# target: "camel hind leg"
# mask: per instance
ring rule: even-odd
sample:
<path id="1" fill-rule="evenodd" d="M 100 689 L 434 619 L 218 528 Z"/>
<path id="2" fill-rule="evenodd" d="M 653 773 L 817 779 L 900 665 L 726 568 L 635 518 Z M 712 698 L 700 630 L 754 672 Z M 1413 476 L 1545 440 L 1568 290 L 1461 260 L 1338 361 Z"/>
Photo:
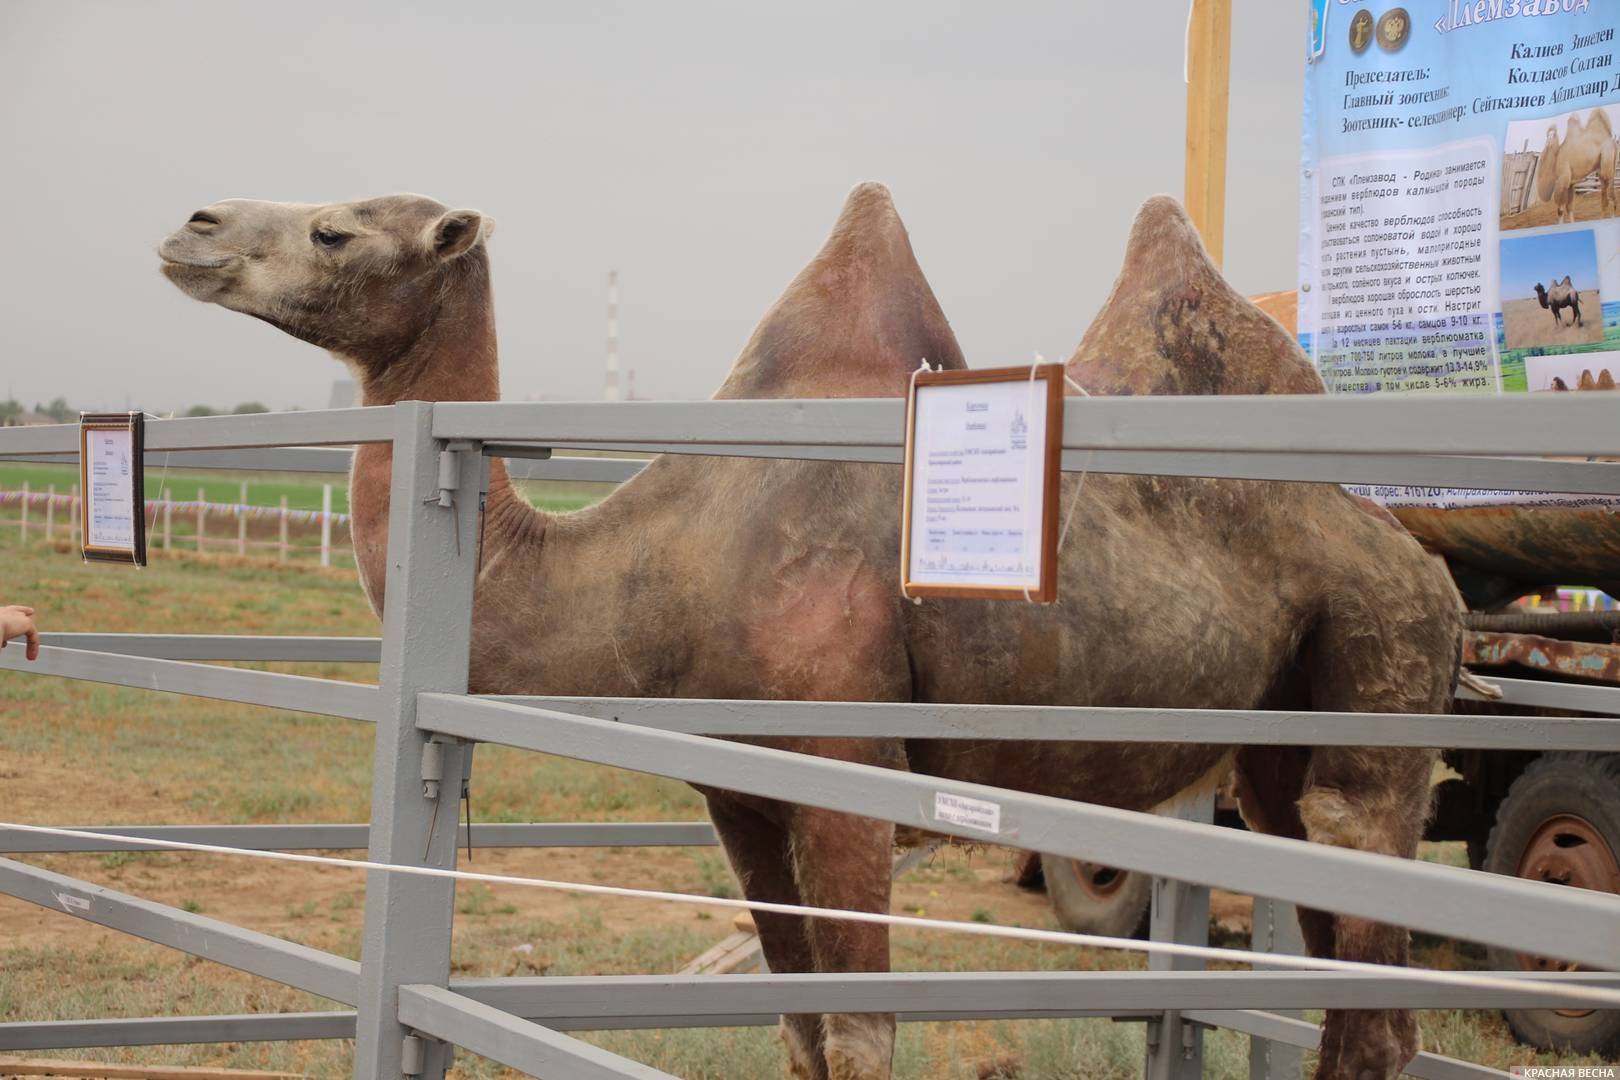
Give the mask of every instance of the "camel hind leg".
<path id="1" fill-rule="evenodd" d="M 1350 599 L 1315 633 L 1309 655 L 1312 708 L 1324 711 L 1389 712 L 1442 712 L 1448 709 L 1460 653 L 1459 621 L 1437 582 L 1425 599 L 1420 581 L 1408 581 L 1406 594 L 1382 594 L 1377 605 Z M 1438 754 L 1430 750 L 1390 747 L 1318 747 L 1311 749 L 1296 810 L 1307 840 L 1403 858 L 1415 858 L 1431 807 L 1431 779 Z M 1327 1013 L 1316 1080 L 1382 1080 L 1395 1077 L 1421 1047 L 1415 1015 L 1410 1010 L 1337 1010 Z M 1338 913 L 1331 917 L 1331 955 L 1336 959 L 1404 966 L 1410 954 L 1407 929 Z M 1325 947 L 1324 925 L 1305 929 L 1314 951 Z"/>

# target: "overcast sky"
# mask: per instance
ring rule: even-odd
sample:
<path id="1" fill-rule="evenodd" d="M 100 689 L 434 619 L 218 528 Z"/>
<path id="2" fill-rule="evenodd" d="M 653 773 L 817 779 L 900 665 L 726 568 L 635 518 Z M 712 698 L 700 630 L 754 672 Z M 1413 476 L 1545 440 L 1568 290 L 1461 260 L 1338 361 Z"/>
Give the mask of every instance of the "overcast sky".
<path id="1" fill-rule="evenodd" d="M 1024 4 L 819 0 L 791 5 L 732 0 L 671 3 L 157 3 L 8 0 L 0 5 L 0 138 L 6 148 L 0 228 L 0 394 L 160 412 L 197 403 L 321 407 L 342 368 L 325 354 L 242 315 L 189 301 L 159 276 L 154 246 L 196 208 L 229 196 L 325 202 L 410 190 L 491 214 L 500 224 L 492 246 L 506 398 L 602 397 L 606 273 L 621 272 L 621 354 L 644 397 L 706 397 L 718 385 L 758 317 L 820 244 L 851 184 L 872 178 L 890 185 L 923 267 L 974 366 L 1068 356 L 1108 290 L 1133 210 L 1146 195 L 1183 190 L 1185 0 Z M 1227 272 L 1249 292 L 1293 287 L 1305 3 L 1240 3 L 1234 25 Z"/>

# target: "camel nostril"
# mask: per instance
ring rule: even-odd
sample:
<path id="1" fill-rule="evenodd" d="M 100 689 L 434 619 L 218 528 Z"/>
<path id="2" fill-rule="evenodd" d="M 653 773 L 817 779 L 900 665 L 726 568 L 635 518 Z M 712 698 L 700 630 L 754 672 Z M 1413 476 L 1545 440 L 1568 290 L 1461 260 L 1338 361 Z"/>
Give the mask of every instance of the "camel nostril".
<path id="1" fill-rule="evenodd" d="M 188 224 L 193 225 L 201 225 L 216 226 L 220 224 L 220 219 L 212 213 L 205 210 L 201 210 L 194 213 L 188 220 Z"/>

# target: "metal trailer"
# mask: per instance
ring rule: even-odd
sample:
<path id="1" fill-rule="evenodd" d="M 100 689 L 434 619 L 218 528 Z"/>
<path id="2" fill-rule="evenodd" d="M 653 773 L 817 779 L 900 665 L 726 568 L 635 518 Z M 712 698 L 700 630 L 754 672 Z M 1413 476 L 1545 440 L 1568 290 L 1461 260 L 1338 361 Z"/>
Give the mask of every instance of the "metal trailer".
<path id="1" fill-rule="evenodd" d="M 376 870 L 368 874 L 362 954 L 359 963 L 18 862 L 0 858 L 0 892 L 311 992 L 347 1008 L 314 1014 L 102 1019 L 0 1024 L 0 1049 L 354 1037 L 356 1078 L 441 1077 L 454 1044 L 538 1077 L 665 1076 L 572 1037 L 570 1030 L 772 1024 L 780 1012 L 895 1012 L 901 1020 L 1105 1016 L 1148 1024 L 1147 1077 L 1198 1076 L 1202 1030 L 1220 1027 L 1250 1034 L 1256 1077 L 1298 1073 L 1288 1048 L 1314 1047 L 1319 1029 L 1283 1012 L 1301 1008 L 1581 1006 L 1561 988 L 1620 988 L 1620 899 L 1614 896 L 738 744 L 725 736 L 784 734 L 1361 745 L 1620 752 L 1620 690 L 1505 681 L 1508 702 L 1605 716 L 1484 716 L 786 702 L 490 698 L 465 693 L 479 499 L 487 456 L 531 458 L 521 475 L 607 479 L 634 471 L 634 462 L 548 460 L 553 450 L 574 448 L 898 463 L 903 402 L 843 400 L 606 404 L 403 403 L 392 407 L 151 422 L 146 434 L 151 461 L 206 467 L 329 468 L 346 454 L 307 448 L 391 440 L 394 452 L 388 593 L 391 597 L 381 641 L 140 635 L 53 636 L 36 663 L 0 653 L 4 668 L 350 718 L 376 725 L 370 825 L 141 828 L 122 832 L 201 838 L 256 849 L 364 843 L 377 863 L 453 868 L 461 829 L 454 814 L 432 813 L 443 793 L 477 742 L 496 743 L 837 809 L 978 841 L 985 835 L 924 813 L 936 792 L 999 802 L 1003 843 L 1152 874 L 1154 938 L 1203 942 L 1210 886 L 1267 896 L 1274 939 L 1287 938 L 1286 904 L 1301 904 L 1582 963 L 1597 971 L 1507 974 L 1510 986 L 1457 987 L 1341 972 L 1207 971 L 1156 959 L 1145 972 L 650 976 L 450 980 L 451 882 Z M 1560 399 L 1095 398 L 1068 402 L 1062 467 L 1072 470 L 1334 482 L 1391 482 L 1620 494 L 1620 465 L 1528 459 L 1620 453 L 1620 431 L 1604 398 Z M 699 823 L 472 827 L 484 843 L 626 845 L 709 842 L 707 826 Z M 377 687 L 203 664 L 211 659 L 330 659 L 337 651 L 381 661 Z M 0 458 L 76 454 L 75 427 L 0 430 Z M 0 837 L 0 849 L 19 853 L 116 847 L 19 833 Z M 1504 1074 L 1424 1053 L 1407 1073 L 1443 1079 Z M 1186 816 L 1207 820 L 1207 801 Z"/>

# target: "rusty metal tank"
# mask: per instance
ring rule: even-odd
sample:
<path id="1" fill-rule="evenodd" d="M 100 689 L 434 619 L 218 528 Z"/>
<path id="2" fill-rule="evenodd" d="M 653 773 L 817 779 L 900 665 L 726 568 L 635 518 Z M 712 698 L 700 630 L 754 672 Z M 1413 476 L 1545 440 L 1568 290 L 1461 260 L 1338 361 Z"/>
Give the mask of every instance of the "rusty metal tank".
<path id="1" fill-rule="evenodd" d="M 1594 587 L 1620 597 L 1620 512 L 1604 509 L 1509 505 L 1440 509 L 1417 507 L 1389 508 L 1423 545 L 1443 555 L 1472 607 L 1489 608 L 1540 587 L 1562 585 Z M 1297 293 L 1288 290 L 1251 298 L 1292 333 L 1297 333 Z M 1620 423 L 1620 394 L 1616 395 L 1616 421 Z"/>

